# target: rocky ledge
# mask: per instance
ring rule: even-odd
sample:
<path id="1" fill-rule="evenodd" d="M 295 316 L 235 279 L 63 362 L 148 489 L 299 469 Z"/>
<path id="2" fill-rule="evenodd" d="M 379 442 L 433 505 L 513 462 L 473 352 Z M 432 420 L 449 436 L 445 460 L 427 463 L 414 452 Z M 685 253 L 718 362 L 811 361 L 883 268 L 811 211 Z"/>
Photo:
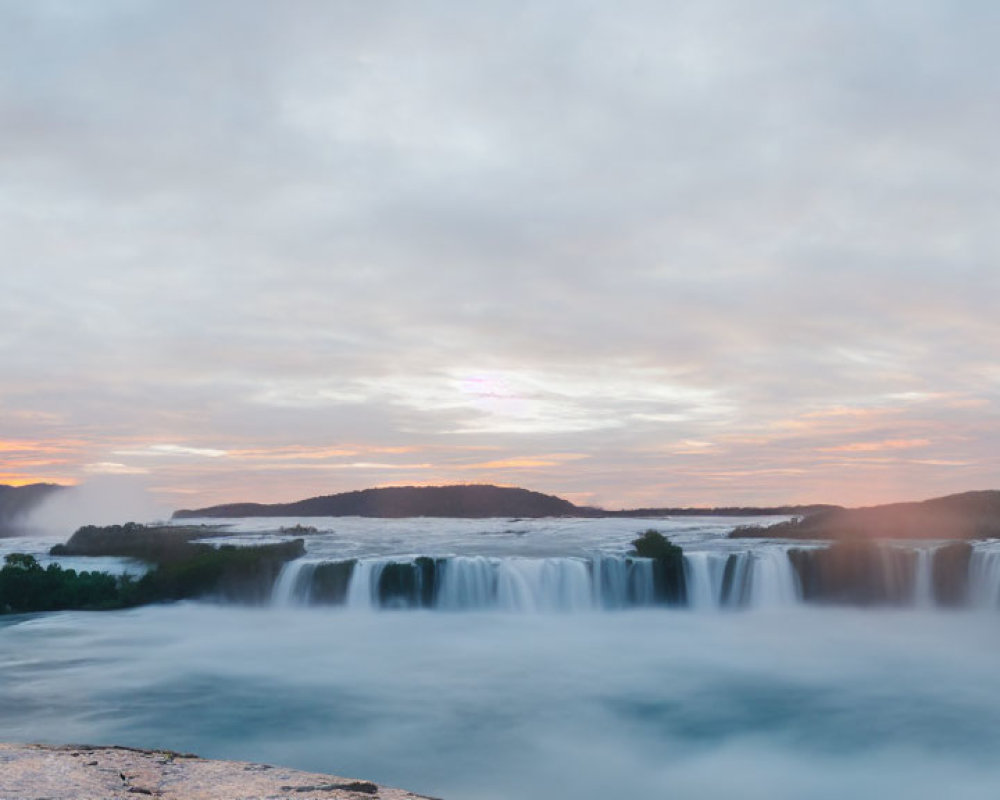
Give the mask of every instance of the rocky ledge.
<path id="1" fill-rule="evenodd" d="M 252 763 L 208 760 L 189 754 L 122 747 L 62 746 L 0 743 L 0 800 L 136 800 L 143 797 L 160 798 L 164 800 L 360 800 L 365 797 L 380 800 L 433 800 L 406 791 L 382 787 L 370 782 Z"/>

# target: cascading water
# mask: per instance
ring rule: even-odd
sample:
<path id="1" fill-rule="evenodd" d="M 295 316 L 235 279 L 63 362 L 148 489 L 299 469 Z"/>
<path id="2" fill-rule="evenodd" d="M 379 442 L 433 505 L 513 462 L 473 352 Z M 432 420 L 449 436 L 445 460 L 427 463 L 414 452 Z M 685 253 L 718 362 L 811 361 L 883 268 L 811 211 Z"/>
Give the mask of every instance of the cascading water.
<path id="1" fill-rule="evenodd" d="M 753 554 L 749 551 L 731 555 L 726 560 L 719 592 L 720 606 L 745 606 L 750 604 L 750 595 L 753 577 Z"/>
<path id="2" fill-rule="evenodd" d="M 533 558 L 493 558 L 477 556 L 459 556 L 401 561 L 397 559 L 364 559 L 353 564 L 344 600 L 348 607 L 362 609 L 421 606 L 453 611 L 496 609 L 514 612 L 569 612 L 605 608 L 621 608 L 654 604 L 655 598 L 653 564 L 651 560 L 601 554 L 592 558 L 572 557 Z M 279 577 L 274 597 L 309 596 L 297 581 L 308 580 L 304 573 L 298 578 L 296 568 L 289 564 Z"/>
<path id="3" fill-rule="evenodd" d="M 624 557 L 604 556 L 597 556 L 592 561 L 594 605 L 606 609 L 617 609 L 626 607 L 630 600 L 630 574 L 636 567 L 635 561 L 630 564 Z M 650 590 L 652 577 L 650 574 Z"/>
<path id="4" fill-rule="evenodd" d="M 597 553 L 591 558 L 570 557 L 536 558 L 493 558 L 477 556 L 460 556 L 424 560 L 434 565 L 430 587 L 424 587 L 425 573 L 416 562 L 388 558 L 364 559 L 352 565 L 343 603 L 354 609 L 427 606 L 442 610 L 498 609 L 513 612 L 575 612 L 596 609 L 616 609 L 651 605 L 656 602 L 656 580 L 653 560 Z M 702 609 L 723 606 L 763 606 L 793 603 L 798 599 L 797 580 L 783 550 L 775 549 L 762 554 L 749 551 L 740 553 L 696 552 L 684 555 L 684 568 L 689 606 Z M 278 606 L 309 603 L 312 595 L 310 583 L 320 564 L 297 560 L 285 566 L 275 585 L 272 602 Z"/>
<path id="5" fill-rule="evenodd" d="M 750 593 L 750 605 L 756 607 L 768 607 L 792 605 L 800 602 L 802 594 L 798 579 L 784 549 L 770 548 L 753 553 Z"/>
<path id="6" fill-rule="evenodd" d="M 582 611 L 592 608 L 594 604 L 590 570 L 584 560 L 567 558 L 531 559 L 514 558 L 501 560 L 498 574 L 497 589 L 498 608 L 509 611 Z"/>
<path id="7" fill-rule="evenodd" d="M 423 608 L 452 611 L 495 610 L 522 613 L 625 609 L 669 602 L 658 588 L 657 561 L 599 552 L 589 557 L 551 557 L 547 558 L 470 556 L 366 558 L 358 561 L 326 562 L 301 559 L 285 564 L 272 590 L 272 605 L 343 604 L 352 609 Z M 935 585 L 939 556 L 949 548 L 925 546 L 914 548 L 896 544 L 867 543 L 859 545 L 805 548 L 772 544 L 735 552 L 720 549 L 684 552 L 681 604 L 696 610 L 781 607 L 804 602 L 907 605 L 925 609 L 950 602 Z M 1000 607 L 1000 548 L 979 546 L 956 568 L 940 572 L 955 577 L 961 590 L 960 599 L 949 604 Z"/>
<path id="8" fill-rule="evenodd" d="M 717 607 L 719 603 L 719 596 L 716 590 L 717 583 L 713 575 L 712 565 L 720 565 L 718 586 L 721 587 L 721 572 L 724 568 L 726 556 L 713 558 L 713 554 L 706 552 L 685 553 L 684 560 L 688 594 L 688 604 L 694 609 L 705 609 Z"/>
<path id="9" fill-rule="evenodd" d="M 878 561 L 882 583 L 882 595 L 887 602 L 903 603 L 914 601 L 918 595 L 915 589 L 919 571 L 913 551 L 893 545 L 881 543 L 877 545 Z M 930 565 L 925 565 L 924 576 L 930 578 L 926 568 Z"/>
<path id="10" fill-rule="evenodd" d="M 283 566 L 273 587 L 271 597 L 271 604 L 276 606 L 307 605 L 310 598 L 312 577 L 319 563 L 297 559 L 287 563 Z"/>
<path id="11" fill-rule="evenodd" d="M 496 599 L 497 605 L 501 610 L 523 612 L 539 610 L 536 599 L 539 594 L 537 583 L 541 571 L 532 569 L 526 569 L 527 563 L 519 559 L 519 563 L 512 563 L 508 560 L 501 561 L 498 566 L 497 581 L 497 594 Z"/>
<path id="12" fill-rule="evenodd" d="M 919 608 L 928 608 L 933 606 L 935 602 L 933 587 L 933 579 L 932 572 L 933 568 L 934 548 L 918 548 L 916 552 L 916 559 L 913 586 L 913 604 Z"/>
<path id="13" fill-rule="evenodd" d="M 630 604 L 640 606 L 648 606 L 655 602 L 654 570 L 652 561 L 648 559 L 634 559 L 626 562 L 627 580 L 627 586 L 623 605 Z"/>
<path id="14" fill-rule="evenodd" d="M 749 550 L 735 553 L 705 551 L 685 553 L 685 573 L 687 581 L 688 605 L 696 609 L 707 609 L 723 607 L 766 607 L 792 605 L 801 601 L 802 594 L 798 578 L 785 548 L 769 547 L 758 551 Z"/>
<path id="15" fill-rule="evenodd" d="M 971 555 L 969 566 L 969 583 L 968 599 L 970 604 L 976 607 L 997 609 L 1000 605 L 1000 549 L 993 548 L 974 549 Z"/>
<path id="16" fill-rule="evenodd" d="M 381 575 L 388 562 L 382 559 L 365 559 L 357 562 L 354 567 L 347 592 L 346 605 L 352 609 L 366 610 L 378 608 L 380 604 L 378 589 Z"/>
<path id="17" fill-rule="evenodd" d="M 442 569 L 442 575 L 437 594 L 436 607 L 451 611 L 482 609 L 488 608 L 493 605 L 497 589 L 497 569 L 495 561 L 481 556 L 455 557 L 445 560 Z"/>

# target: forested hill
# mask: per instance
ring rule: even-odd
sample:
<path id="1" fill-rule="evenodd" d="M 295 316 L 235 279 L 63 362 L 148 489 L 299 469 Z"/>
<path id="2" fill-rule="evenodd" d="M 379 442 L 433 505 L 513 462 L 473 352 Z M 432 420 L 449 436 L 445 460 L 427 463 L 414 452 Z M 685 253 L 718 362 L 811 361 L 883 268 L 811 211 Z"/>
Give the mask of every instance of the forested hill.
<path id="1" fill-rule="evenodd" d="M 453 485 L 447 486 L 376 488 L 317 497 L 283 504 L 233 503 L 174 512 L 173 518 L 273 517 L 350 516 L 398 518 L 419 516 L 463 518 L 514 517 L 534 518 L 554 516 L 599 517 L 733 516 L 807 515 L 840 507 L 825 505 L 761 507 L 716 507 L 712 508 L 662 507 L 627 510 L 611 510 L 577 505 L 556 496 L 519 488 L 484 485 Z"/>
<path id="2" fill-rule="evenodd" d="M 843 509 L 839 506 L 828 504 L 812 504 L 808 505 L 752 506 L 684 507 L 659 507 L 615 510 L 583 509 L 592 515 L 607 517 L 649 518 L 671 516 L 706 516 L 729 517 L 788 516 L 800 517 Z"/>
<path id="3" fill-rule="evenodd" d="M 1000 490 L 966 492 L 918 502 L 906 502 L 861 508 L 832 510 L 766 527 L 740 527 L 730 535 L 734 538 L 781 538 L 827 540 L 834 539 L 971 539 L 1000 537 Z"/>
<path id="4" fill-rule="evenodd" d="M 173 518 L 213 517 L 277 517 L 350 516 L 392 518 L 415 517 L 445 517 L 464 518 L 513 517 L 586 516 L 593 515 L 593 510 L 579 507 L 558 497 L 524 489 L 483 485 L 455 485 L 451 486 L 376 488 L 311 498 L 295 502 L 278 504 L 236 503 L 175 512 Z"/>

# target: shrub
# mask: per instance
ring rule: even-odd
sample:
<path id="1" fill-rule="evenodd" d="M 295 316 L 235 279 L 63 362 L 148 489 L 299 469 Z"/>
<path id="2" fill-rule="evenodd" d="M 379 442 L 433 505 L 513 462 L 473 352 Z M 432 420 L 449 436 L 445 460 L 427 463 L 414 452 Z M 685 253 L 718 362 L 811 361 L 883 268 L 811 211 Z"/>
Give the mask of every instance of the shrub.
<path id="1" fill-rule="evenodd" d="M 681 556 L 682 548 L 670 542 L 668 538 L 655 529 L 648 529 L 632 542 L 633 550 L 631 554 L 638 557 L 655 559 L 670 558 Z"/>
<path id="2" fill-rule="evenodd" d="M 32 555 L 15 553 L 5 557 L 4 567 L 0 571 L 0 613 L 22 613 L 70 609 L 93 610 L 117 608 L 124 606 L 122 594 L 123 579 L 104 572 L 77 572 L 72 569 L 64 569 L 55 563 L 43 568 Z"/>

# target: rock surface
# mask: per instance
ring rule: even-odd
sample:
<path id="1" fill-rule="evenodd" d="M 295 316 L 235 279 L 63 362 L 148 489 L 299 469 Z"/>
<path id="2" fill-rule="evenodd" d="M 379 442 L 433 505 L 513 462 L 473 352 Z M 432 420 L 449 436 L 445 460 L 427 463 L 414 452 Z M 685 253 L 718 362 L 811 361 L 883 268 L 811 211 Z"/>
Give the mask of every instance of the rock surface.
<path id="1" fill-rule="evenodd" d="M 167 800 L 360 800 L 365 797 L 383 800 L 432 800 L 406 791 L 378 786 L 371 782 L 245 762 L 208 760 L 189 754 L 118 747 L 62 746 L 0 743 L 0 800 L 134 800 L 145 797 Z"/>

